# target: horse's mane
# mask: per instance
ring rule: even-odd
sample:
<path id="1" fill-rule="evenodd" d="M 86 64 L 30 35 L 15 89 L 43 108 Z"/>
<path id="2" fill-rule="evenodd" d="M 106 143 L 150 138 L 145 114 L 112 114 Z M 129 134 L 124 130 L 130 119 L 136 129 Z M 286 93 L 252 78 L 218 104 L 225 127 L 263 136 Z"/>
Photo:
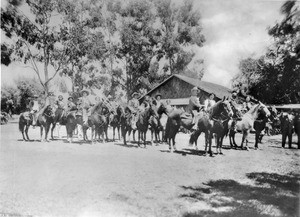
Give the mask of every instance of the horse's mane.
<path id="1" fill-rule="evenodd" d="M 220 104 L 224 101 L 221 100 L 219 101 L 210 108 L 209 113 L 212 118 L 214 116 L 214 114 L 215 116 L 218 111 Z"/>

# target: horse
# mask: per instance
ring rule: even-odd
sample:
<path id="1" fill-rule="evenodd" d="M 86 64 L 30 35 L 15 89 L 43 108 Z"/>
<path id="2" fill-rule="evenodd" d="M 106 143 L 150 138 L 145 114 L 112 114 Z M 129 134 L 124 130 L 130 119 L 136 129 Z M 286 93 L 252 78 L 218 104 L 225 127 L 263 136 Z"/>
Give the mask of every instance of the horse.
<path id="1" fill-rule="evenodd" d="M 83 136 L 83 140 L 86 141 L 88 140 L 87 133 L 87 129 L 91 127 L 92 129 L 92 144 L 95 137 L 95 136 L 100 134 L 100 131 L 106 132 L 106 136 L 107 136 L 107 132 L 108 120 L 106 116 L 105 115 L 107 111 L 103 103 L 104 102 L 100 102 L 91 108 L 91 114 L 88 118 L 87 126 L 85 123 L 84 125 L 82 114 L 79 114 L 78 111 L 71 111 L 67 114 L 66 119 L 67 139 L 70 142 L 72 142 L 73 133 L 76 128 L 77 124 L 78 125 L 82 126 Z M 103 110 L 105 110 L 105 114 L 103 114 Z M 97 117 L 100 116 L 102 117 Z"/>
<path id="2" fill-rule="evenodd" d="M 127 107 L 124 108 L 120 106 L 119 108 L 120 110 L 121 115 L 120 120 L 121 133 L 123 138 L 123 141 L 124 145 L 127 145 L 126 139 L 126 135 L 128 132 L 128 136 L 129 138 L 132 131 L 133 133 L 133 139 L 135 142 L 135 133 L 136 129 L 133 128 L 133 119 L 134 114 L 132 114 L 131 110 Z"/>
<path id="3" fill-rule="evenodd" d="M 48 141 L 47 138 L 51 123 L 52 123 L 54 115 L 53 109 L 51 105 L 48 105 L 40 111 L 40 114 L 38 115 L 37 122 L 37 126 L 40 126 L 40 131 L 41 141 L 43 141 L 42 137 L 43 135 L 43 130 L 45 130 L 45 141 Z M 22 135 L 24 141 L 30 141 L 28 134 L 29 126 L 32 125 L 32 121 L 33 122 L 31 114 L 28 112 L 24 112 L 23 114 L 22 112 L 19 118 L 19 130 L 21 131 Z M 24 135 L 25 132 L 25 136 Z"/>
<path id="4" fill-rule="evenodd" d="M 253 127 L 255 131 L 255 149 L 259 148 L 258 147 L 258 143 L 261 143 L 263 135 L 265 135 L 261 132 L 265 130 L 267 123 L 271 114 L 267 107 L 265 110 L 262 106 L 258 111 L 258 116 L 254 123 Z"/>
<path id="5" fill-rule="evenodd" d="M 156 110 L 154 105 L 150 103 L 148 107 L 143 112 L 139 113 L 137 122 L 136 124 L 138 132 L 138 145 L 140 148 L 140 140 L 141 138 L 144 142 L 144 147 L 146 147 L 146 133 L 148 129 L 149 121 L 149 120 L 151 116 L 158 117 Z"/>
<path id="6" fill-rule="evenodd" d="M 54 116 L 52 124 L 51 133 L 51 137 L 53 141 L 54 139 L 53 132 L 57 124 L 58 130 L 57 128 L 58 134 L 58 138 L 60 138 L 60 133 L 59 135 L 60 127 L 61 125 L 65 125 L 66 123 L 66 114 L 65 110 L 61 108 L 57 108 L 54 113 Z"/>
<path id="7" fill-rule="evenodd" d="M 44 140 L 48 142 L 48 139 L 47 139 L 51 124 L 52 122 L 53 124 L 54 114 L 54 110 L 53 106 L 49 105 L 48 106 L 38 115 L 37 122 L 37 126 L 40 126 L 40 131 L 41 141 L 43 141 L 42 137 L 43 135 L 43 130 L 45 130 L 45 136 Z"/>
<path id="8" fill-rule="evenodd" d="M 110 125 L 113 129 L 113 141 L 115 141 L 115 131 L 117 128 L 118 136 L 119 141 L 120 139 L 120 133 L 121 121 L 122 109 L 120 105 L 116 108 L 116 113 L 112 115 L 114 117 L 110 118 L 113 120 L 110 123 Z"/>
<path id="9" fill-rule="evenodd" d="M 259 114 L 257 120 L 255 120 L 254 124 L 254 128 L 256 132 L 256 133 L 259 132 L 261 133 L 258 135 L 258 143 L 262 143 L 262 139 L 265 134 L 269 136 L 270 136 L 270 131 L 274 132 L 273 131 L 273 126 L 279 122 L 278 113 L 275 107 L 273 106 L 268 106 L 267 109 L 268 109 L 270 113 L 269 117 L 266 117 L 265 113 L 261 110 L 259 110 Z M 265 131 L 264 132 L 264 133 L 261 132 Z"/>
<path id="10" fill-rule="evenodd" d="M 200 116 L 198 120 L 197 126 L 197 130 L 191 134 L 189 142 L 191 146 L 194 142 L 197 150 L 197 139 L 203 131 L 205 134 L 205 155 L 207 152 L 207 146 L 209 146 L 209 153 L 211 157 L 212 155 L 211 144 L 213 135 L 215 135 L 216 143 L 216 147 L 217 153 L 223 154 L 222 149 L 223 139 L 228 129 L 228 122 L 233 115 L 233 112 L 230 105 L 229 101 L 225 97 L 219 101 L 213 106 L 210 109 L 207 113 L 205 112 L 200 113 Z"/>
<path id="11" fill-rule="evenodd" d="M 97 138 L 98 135 L 99 140 L 101 135 L 102 137 L 102 142 L 106 141 L 105 140 L 104 137 L 104 133 L 106 136 L 106 140 L 108 140 L 107 135 L 107 129 L 109 121 L 109 118 L 107 114 L 109 113 L 108 108 L 103 104 L 105 103 L 98 103 L 98 104 L 94 106 L 91 110 L 91 114 L 88 118 L 88 126 L 90 126 L 91 127 L 92 135 L 91 137 L 92 145 Z M 83 134 L 86 135 L 86 133 L 84 130 Z"/>
<path id="12" fill-rule="evenodd" d="M 250 110 L 243 115 L 241 120 L 238 120 L 236 123 L 236 128 L 238 132 L 242 132 L 243 135 L 241 144 L 240 148 L 243 149 L 243 143 L 246 142 L 246 150 L 248 150 L 248 142 L 247 138 L 250 131 L 254 129 L 254 123 L 257 118 L 258 118 L 259 110 L 262 109 L 266 116 L 266 117 L 270 116 L 270 113 L 266 106 L 260 102 L 258 104 L 253 106 Z M 229 132 L 229 136 L 231 147 L 234 145 L 236 148 L 237 146 L 235 142 L 235 135 L 236 131 L 231 127 L 231 128 Z M 255 149 L 257 149 L 257 143 L 255 146 Z"/>
<path id="13" fill-rule="evenodd" d="M 28 134 L 28 131 L 31 124 L 32 126 L 32 121 L 33 121 L 29 112 L 27 111 L 28 112 L 24 112 L 20 114 L 19 121 L 19 129 L 22 134 L 23 140 L 26 141 L 30 141 Z M 25 132 L 25 136 L 24 134 Z"/>

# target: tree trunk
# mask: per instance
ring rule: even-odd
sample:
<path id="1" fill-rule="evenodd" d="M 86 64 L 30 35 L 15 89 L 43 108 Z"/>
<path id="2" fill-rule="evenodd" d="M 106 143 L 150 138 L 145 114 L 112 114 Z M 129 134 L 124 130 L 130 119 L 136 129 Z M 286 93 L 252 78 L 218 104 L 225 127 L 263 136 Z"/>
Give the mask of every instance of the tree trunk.
<path id="1" fill-rule="evenodd" d="M 49 61 L 49 56 L 48 56 L 46 48 L 44 48 L 44 59 L 45 57 L 44 63 L 44 67 L 45 83 L 44 87 L 45 91 L 45 95 L 48 96 L 49 90 L 49 81 L 48 83 L 49 79 L 48 69 Z"/>

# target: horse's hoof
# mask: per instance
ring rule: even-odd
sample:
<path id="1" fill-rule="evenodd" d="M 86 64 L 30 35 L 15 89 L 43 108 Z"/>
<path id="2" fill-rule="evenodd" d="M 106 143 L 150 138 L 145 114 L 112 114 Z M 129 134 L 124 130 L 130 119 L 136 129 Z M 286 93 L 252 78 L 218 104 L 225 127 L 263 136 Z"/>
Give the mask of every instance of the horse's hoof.
<path id="1" fill-rule="evenodd" d="M 218 154 L 223 155 L 223 153 L 221 152 Z"/>

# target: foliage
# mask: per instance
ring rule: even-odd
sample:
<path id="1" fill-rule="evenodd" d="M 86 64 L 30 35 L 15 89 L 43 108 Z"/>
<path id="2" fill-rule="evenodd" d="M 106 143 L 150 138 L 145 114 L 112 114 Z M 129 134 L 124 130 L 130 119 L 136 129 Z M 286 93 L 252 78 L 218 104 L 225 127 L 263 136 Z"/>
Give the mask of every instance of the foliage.
<path id="1" fill-rule="evenodd" d="M 240 74 L 233 79 L 233 86 L 243 90 L 247 93 L 266 103 L 270 104 L 293 103 L 300 103 L 300 58 L 299 51 L 300 29 L 300 16 L 299 4 L 295 1 L 286 1 L 280 9 L 284 16 L 283 20 L 269 29 L 269 35 L 273 37 L 275 42 L 271 48 L 261 57 L 257 59 L 249 58 L 240 61 Z"/>
<path id="2" fill-rule="evenodd" d="M 12 99 L 14 103 L 15 107 L 15 112 L 18 113 L 23 112 L 26 110 L 29 98 L 33 97 L 33 95 L 39 95 L 43 92 L 43 88 L 39 82 L 36 79 L 32 78 L 24 77 L 20 77 L 14 81 L 16 86 L 6 85 L 2 86 L 1 89 L 1 109 L 5 108 L 6 106 L 6 102 L 8 99 Z"/>
<path id="3" fill-rule="evenodd" d="M 179 73 L 186 72 L 193 76 L 201 75 L 202 71 L 197 68 L 187 68 L 192 61 L 198 66 L 202 65 L 203 60 L 194 60 L 193 46 L 202 46 L 204 39 L 200 23 L 201 17 L 199 13 L 193 9 L 193 1 L 185 0 L 182 5 L 174 4 L 170 1 L 156 0 L 151 1 L 141 0 L 130 0 L 125 3 L 119 0 L 106 1 L 56 0 L 51 1 L 33 0 L 11 0 L 6 8 L 1 8 L 1 27 L 11 43 L 1 45 L 1 63 L 9 65 L 11 61 L 21 61 L 28 67 L 32 68 L 36 73 L 41 84 L 47 93 L 49 89 L 49 84 L 56 75 L 64 75 L 70 77 L 73 85 L 73 92 L 79 91 L 84 88 L 99 89 L 106 95 L 110 94 L 114 98 L 122 96 L 125 90 L 129 97 L 134 91 L 149 90 L 166 78 L 171 73 Z M 24 14 L 20 8 L 25 6 L 30 9 L 30 14 Z M 54 73 L 50 77 L 49 68 L 54 69 Z"/>

